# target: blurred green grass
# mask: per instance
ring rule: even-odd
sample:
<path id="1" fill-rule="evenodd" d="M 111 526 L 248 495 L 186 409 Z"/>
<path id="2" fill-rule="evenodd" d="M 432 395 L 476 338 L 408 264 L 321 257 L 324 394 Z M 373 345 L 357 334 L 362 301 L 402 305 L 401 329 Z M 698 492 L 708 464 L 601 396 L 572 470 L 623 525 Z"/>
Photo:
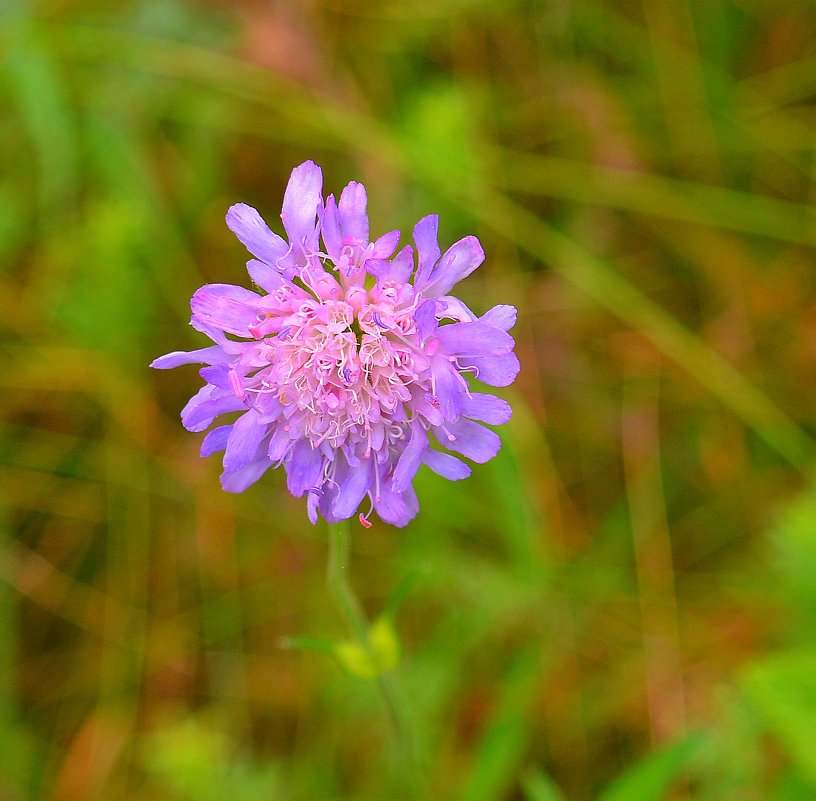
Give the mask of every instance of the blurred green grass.
<path id="1" fill-rule="evenodd" d="M 405 799 L 376 689 L 319 653 L 281 648 L 282 637 L 344 637 L 324 584 L 326 540 L 274 474 L 238 498 L 220 493 L 217 462 L 197 459 L 198 438 L 182 431 L 177 414 L 198 383 L 193 369 L 153 375 L 145 366 L 158 354 L 201 344 L 187 325 L 189 296 L 204 281 L 245 283 L 245 253 L 222 222 L 227 206 L 242 199 L 274 221 L 290 169 L 308 157 L 323 164 L 328 192 L 358 178 L 368 185 L 373 230 L 408 229 L 420 215 L 440 212 L 443 242 L 478 233 L 489 259 L 461 288 L 466 303 L 481 311 L 499 298 L 520 307 L 517 343 L 524 371 L 506 395 L 516 409 L 500 457 L 457 486 L 420 474 L 421 516 L 405 531 L 355 529 L 352 577 L 373 618 L 406 575 L 420 575 L 395 618 L 405 654 L 394 675 L 406 692 L 435 798 L 474 801 L 809 799 L 816 796 L 813 565 L 816 558 L 814 459 L 816 352 L 813 185 L 816 12 L 809 4 L 678 0 L 511 1 L 206 3 L 7 0 L 0 10 L 0 143 L 6 156 L 0 178 L 0 352 L 4 361 L 0 453 L 0 799 Z"/>

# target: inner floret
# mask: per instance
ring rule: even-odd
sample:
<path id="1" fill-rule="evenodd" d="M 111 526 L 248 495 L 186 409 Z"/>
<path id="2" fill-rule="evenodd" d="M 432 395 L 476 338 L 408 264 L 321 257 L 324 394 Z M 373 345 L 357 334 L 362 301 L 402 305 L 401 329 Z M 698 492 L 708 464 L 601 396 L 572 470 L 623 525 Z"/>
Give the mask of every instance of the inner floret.
<path id="1" fill-rule="evenodd" d="M 278 332 L 260 337 L 256 347 L 261 367 L 255 374 L 250 394 L 263 395 L 266 405 L 272 397 L 280 404 L 279 415 L 284 421 L 285 430 L 302 435 L 316 448 L 325 443 L 333 449 L 349 445 L 361 457 L 404 437 L 408 418 L 402 406 L 412 399 L 412 392 L 426 394 L 430 388 L 430 373 L 413 318 L 415 303 L 393 303 L 400 300 L 399 293 L 390 293 L 374 302 L 367 292 L 356 286 L 351 301 L 306 299 L 278 314 L 267 312 L 268 328 Z"/>

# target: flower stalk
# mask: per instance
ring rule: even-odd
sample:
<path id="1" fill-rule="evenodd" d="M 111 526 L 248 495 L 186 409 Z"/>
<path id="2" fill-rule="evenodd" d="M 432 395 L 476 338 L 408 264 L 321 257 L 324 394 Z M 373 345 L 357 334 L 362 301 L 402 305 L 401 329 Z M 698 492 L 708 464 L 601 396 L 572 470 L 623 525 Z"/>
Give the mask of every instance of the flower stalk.
<path id="1" fill-rule="evenodd" d="M 327 569 L 327 584 L 338 609 L 348 627 L 365 651 L 371 656 L 372 652 L 368 631 L 368 623 L 361 605 L 349 583 L 348 574 L 350 555 L 350 534 L 348 520 L 328 524 L 329 538 L 329 549 Z"/>
<path id="2" fill-rule="evenodd" d="M 329 547 L 327 570 L 327 586 L 338 611 L 360 647 L 374 665 L 378 662 L 378 655 L 371 639 L 369 624 L 362 606 L 349 582 L 350 554 L 350 529 L 348 519 L 337 523 L 328 523 Z M 428 797 L 424 766 L 417 748 L 410 719 L 409 706 L 393 676 L 385 672 L 379 672 L 376 679 L 380 696 L 388 715 L 402 766 L 413 797 L 419 801 Z"/>

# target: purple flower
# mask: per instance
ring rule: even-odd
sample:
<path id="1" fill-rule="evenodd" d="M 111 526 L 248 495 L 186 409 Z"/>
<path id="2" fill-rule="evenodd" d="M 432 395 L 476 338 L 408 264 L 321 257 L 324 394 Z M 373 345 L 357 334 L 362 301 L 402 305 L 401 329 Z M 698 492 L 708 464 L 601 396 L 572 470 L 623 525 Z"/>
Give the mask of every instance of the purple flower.
<path id="1" fill-rule="evenodd" d="M 467 374 L 493 387 L 510 385 L 520 369 L 508 330 L 515 324 L 516 308 L 501 304 L 479 318 L 448 291 L 481 264 L 485 255 L 476 237 L 465 237 L 442 254 L 437 241 L 438 217 L 425 217 L 413 229 L 418 265 L 411 244 L 395 253 L 400 234 L 396 230 L 370 242 L 364 185 L 350 182 L 337 203 L 332 195 L 322 202 L 322 170 L 311 161 L 294 169 L 285 193 L 281 218 L 290 242 L 273 233 L 254 209 L 241 203 L 228 209 L 227 224 L 255 258 L 248 262 L 248 272 L 261 293 L 225 284 L 207 284 L 193 295 L 191 325 L 216 343 L 194 352 L 173 352 L 155 360 L 151 366 L 164 369 L 194 362 L 206 365 L 199 371 L 206 384 L 182 410 L 182 423 L 191 431 L 205 431 L 220 414 L 241 412 L 235 421 L 212 429 L 202 441 L 201 456 L 224 450 L 222 487 L 238 493 L 259 479 L 269 467 L 284 465 L 291 494 L 307 497 L 308 516 L 314 524 L 320 514 L 333 523 L 353 516 L 367 495 L 372 507 L 359 518 L 365 526 L 372 511 L 388 523 L 404 527 L 419 511 L 412 481 L 421 463 L 450 480 L 466 479 L 471 469 L 456 456 L 431 446 L 431 442 L 480 463 L 490 460 L 500 448 L 499 436 L 479 423 L 503 424 L 512 413 L 504 399 L 472 391 Z"/>

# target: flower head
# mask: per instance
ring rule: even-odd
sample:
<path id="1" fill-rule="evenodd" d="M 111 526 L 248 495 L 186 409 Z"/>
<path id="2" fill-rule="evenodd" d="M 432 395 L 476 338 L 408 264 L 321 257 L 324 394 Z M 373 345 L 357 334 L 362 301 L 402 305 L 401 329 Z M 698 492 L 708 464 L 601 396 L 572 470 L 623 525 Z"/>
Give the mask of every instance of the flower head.
<path id="1" fill-rule="evenodd" d="M 479 318 L 448 291 L 482 263 L 485 255 L 476 237 L 465 237 L 442 254 L 437 241 L 438 217 L 424 217 L 413 229 L 416 251 L 408 244 L 395 254 L 400 234 L 396 230 L 369 242 L 366 188 L 354 181 L 336 198 L 322 199 L 322 173 L 318 166 L 308 161 L 293 170 L 284 198 L 281 217 L 289 242 L 271 231 L 255 209 L 240 203 L 228 209 L 227 224 L 255 258 L 246 265 L 258 292 L 227 284 L 207 284 L 193 295 L 191 325 L 211 338 L 215 344 L 196 351 L 170 353 L 155 360 L 151 366 L 164 369 L 190 363 L 204 363 L 200 373 L 206 384 L 182 410 L 182 423 L 191 431 L 205 431 L 220 414 L 241 412 L 233 422 L 212 429 L 203 440 L 201 456 L 224 450 L 222 487 L 240 493 L 271 467 L 283 465 L 291 494 L 306 497 L 309 517 L 314 524 L 320 514 L 333 523 L 353 516 L 368 495 L 371 508 L 359 517 L 365 525 L 372 510 L 384 521 L 403 527 L 418 513 L 418 502 L 411 483 L 421 463 L 452 481 L 468 477 L 471 468 L 450 453 L 431 447 L 431 436 L 443 448 L 482 463 L 493 457 L 501 445 L 497 435 L 479 423 L 502 424 L 510 418 L 510 405 L 496 396 L 473 392 L 465 375 L 494 386 L 510 385 L 520 369 L 508 331 L 515 323 L 516 309 L 498 305 Z"/>

